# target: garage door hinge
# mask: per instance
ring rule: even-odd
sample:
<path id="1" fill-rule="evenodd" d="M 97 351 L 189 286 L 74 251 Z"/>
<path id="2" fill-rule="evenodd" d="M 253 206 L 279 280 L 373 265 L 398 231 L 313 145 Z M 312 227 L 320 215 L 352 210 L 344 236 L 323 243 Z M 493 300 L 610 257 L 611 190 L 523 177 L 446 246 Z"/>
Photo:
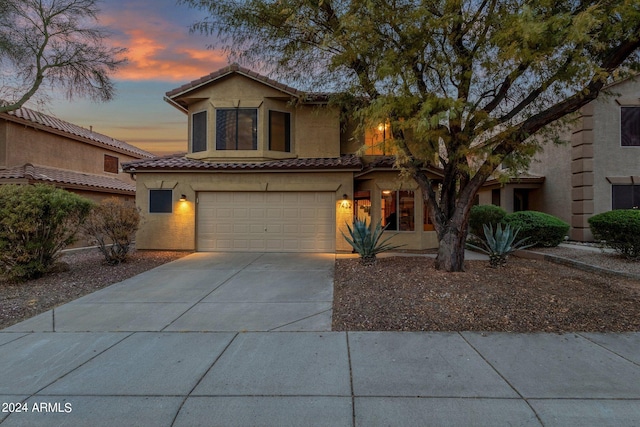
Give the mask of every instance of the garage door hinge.
<path id="1" fill-rule="evenodd" d="M 199 204 L 199 197 L 196 197 L 196 204 Z"/>

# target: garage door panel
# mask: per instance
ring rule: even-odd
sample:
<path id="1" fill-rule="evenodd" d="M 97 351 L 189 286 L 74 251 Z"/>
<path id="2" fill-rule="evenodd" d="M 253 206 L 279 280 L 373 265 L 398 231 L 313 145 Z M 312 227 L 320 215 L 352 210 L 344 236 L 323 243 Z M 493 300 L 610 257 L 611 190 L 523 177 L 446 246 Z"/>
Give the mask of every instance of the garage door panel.
<path id="1" fill-rule="evenodd" d="M 205 192 L 198 194 L 199 203 L 197 210 L 197 248 L 201 251 L 276 251 L 333 252 L 335 247 L 335 193 L 325 192 L 246 192 L 242 193 L 220 192 Z"/>

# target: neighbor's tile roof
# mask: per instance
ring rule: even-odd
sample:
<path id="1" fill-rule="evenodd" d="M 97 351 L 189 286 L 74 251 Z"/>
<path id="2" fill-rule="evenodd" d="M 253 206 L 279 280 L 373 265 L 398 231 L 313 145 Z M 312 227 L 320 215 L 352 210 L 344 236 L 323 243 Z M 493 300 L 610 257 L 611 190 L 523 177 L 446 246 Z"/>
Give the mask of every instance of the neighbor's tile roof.
<path id="1" fill-rule="evenodd" d="M 326 102 L 330 94 L 315 92 L 304 92 L 274 80 L 234 63 L 200 78 L 181 86 L 166 93 L 167 97 L 173 100 L 180 95 L 210 83 L 216 80 L 233 73 L 240 74 L 272 87 L 280 90 L 294 96 L 301 98 L 305 101 L 312 102 Z"/>
<path id="2" fill-rule="evenodd" d="M 304 170 L 338 170 L 342 169 L 355 170 L 361 170 L 363 165 L 359 157 L 352 155 L 347 155 L 336 158 L 303 158 L 246 163 L 228 162 L 213 162 L 191 159 L 181 154 L 172 156 L 160 157 L 155 159 L 134 161 L 123 164 L 123 170 L 128 172 L 174 170 L 206 171 L 211 170 L 246 171 Z"/>
<path id="3" fill-rule="evenodd" d="M 142 158 L 151 158 L 155 157 L 153 154 L 124 142 L 65 121 L 24 107 L 16 110 L 0 114 L 0 117 L 16 122 L 38 125 L 63 133 L 75 139 L 79 138 L 91 141 L 97 145 L 101 145 L 107 148 L 126 153 L 135 157 Z"/>
<path id="4" fill-rule="evenodd" d="M 104 192 L 110 192 L 131 194 L 135 194 L 136 189 L 134 185 L 122 181 L 116 178 L 105 176 L 83 173 L 34 165 L 27 163 L 27 164 L 0 171 L 0 180 L 7 182 L 14 180 L 27 180 L 30 182 L 35 182 L 48 183 L 64 187 L 71 187 Z"/>

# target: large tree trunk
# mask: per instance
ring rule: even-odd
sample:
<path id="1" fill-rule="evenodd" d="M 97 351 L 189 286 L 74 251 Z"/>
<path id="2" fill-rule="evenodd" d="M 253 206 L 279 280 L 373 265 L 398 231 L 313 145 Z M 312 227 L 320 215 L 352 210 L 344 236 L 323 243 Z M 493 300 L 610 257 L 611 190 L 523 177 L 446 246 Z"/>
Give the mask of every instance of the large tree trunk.
<path id="1" fill-rule="evenodd" d="M 439 235 L 439 245 L 437 257 L 435 263 L 436 269 L 452 272 L 459 272 L 464 271 L 464 266 L 465 244 L 467 232 L 467 225 L 466 222 L 463 224 L 451 224 L 445 228 L 443 233 Z"/>

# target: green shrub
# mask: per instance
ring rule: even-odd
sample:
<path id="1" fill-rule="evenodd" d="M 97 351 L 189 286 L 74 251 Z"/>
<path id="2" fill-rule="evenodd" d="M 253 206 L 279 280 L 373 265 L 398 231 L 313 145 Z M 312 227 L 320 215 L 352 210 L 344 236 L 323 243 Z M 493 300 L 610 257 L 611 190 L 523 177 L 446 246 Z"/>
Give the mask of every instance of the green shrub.
<path id="1" fill-rule="evenodd" d="M 114 197 L 103 200 L 100 204 L 93 207 L 89 216 L 84 226 L 84 231 L 88 238 L 97 245 L 99 250 L 104 256 L 107 263 L 111 265 L 116 265 L 120 263 L 125 262 L 140 222 L 141 216 L 138 208 L 131 203 L 126 203 L 119 199 Z"/>
<path id="2" fill-rule="evenodd" d="M 91 206 L 91 202 L 75 194 L 47 185 L 38 184 L 36 185 L 0 185 L 0 273 L 10 279 L 26 280 L 43 276 L 53 265 L 62 249 L 74 242 L 76 234 L 89 212 Z"/>
<path id="3" fill-rule="evenodd" d="M 640 210 L 632 209 L 627 210 L 615 210 L 599 214 L 592 217 L 588 220 L 593 235 L 596 240 L 603 241 L 605 245 L 614 249 L 626 257 L 635 259 L 640 257 Z"/>
<path id="4" fill-rule="evenodd" d="M 526 248 L 532 246 L 532 244 L 523 244 L 528 238 L 528 236 L 516 242 L 515 240 L 519 233 L 519 229 L 513 229 L 508 223 L 503 230 L 501 224 L 498 224 L 494 234 L 493 226 L 484 224 L 483 228 L 485 240 L 480 242 L 481 247 L 467 242 L 467 246 L 485 253 L 490 256 L 490 266 L 494 268 L 506 265 L 508 255 L 517 250 Z"/>
<path id="5" fill-rule="evenodd" d="M 511 224 L 512 227 L 520 229 L 520 237 L 525 238 L 529 238 L 529 242 L 536 246 L 549 247 L 554 247 L 560 244 L 564 239 L 569 229 L 569 225 L 558 218 L 551 215 L 535 211 L 521 211 L 507 214 L 502 222 L 506 224 Z"/>
<path id="6" fill-rule="evenodd" d="M 382 234 L 386 227 L 382 228 L 380 220 L 372 232 L 366 221 L 356 219 L 353 224 L 353 228 L 347 225 L 350 237 L 347 237 L 343 232 L 342 234 L 345 239 L 354 249 L 360 255 L 362 263 L 366 264 L 370 264 L 374 262 L 377 254 L 401 247 L 402 245 L 392 245 L 387 243 L 394 235 L 391 236 L 380 242 Z"/>
<path id="7" fill-rule="evenodd" d="M 469 232 L 479 240 L 482 240 L 484 233 L 483 225 L 489 225 L 494 228 L 503 220 L 506 215 L 506 211 L 498 206 L 492 205 L 476 205 L 471 208 L 469 222 Z"/>

